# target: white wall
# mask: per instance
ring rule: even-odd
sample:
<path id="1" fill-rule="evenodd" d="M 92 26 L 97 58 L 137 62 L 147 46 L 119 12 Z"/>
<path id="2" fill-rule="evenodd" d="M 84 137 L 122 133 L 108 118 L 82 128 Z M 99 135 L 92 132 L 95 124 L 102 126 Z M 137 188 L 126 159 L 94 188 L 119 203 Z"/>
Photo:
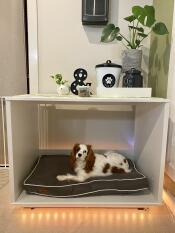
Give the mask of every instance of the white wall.
<path id="1" fill-rule="evenodd" d="M 23 4 L 23 0 L 1 0 L 0 3 L 0 97 L 10 95 L 22 94 L 27 92 L 26 66 L 25 57 L 25 48 L 24 25 Z M 0 105 L 0 164 L 4 162 L 3 157 L 3 143 L 2 122 L 2 118 L 1 103 Z"/>
<path id="2" fill-rule="evenodd" d="M 86 69 L 89 75 L 88 81 L 95 82 L 95 65 L 104 62 L 108 59 L 110 59 L 117 63 L 121 63 L 121 53 L 124 48 L 121 44 L 104 44 L 100 43 L 100 39 L 102 27 L 83 26 L 81 22 L 81 0 L 37 0 L 38 14 L 38 41 L 39 63 L 39 92 L 44 93 L 52 93 L 56 91 L 55 83 L 49 77 L 50 75 L 58 72 L 62 73 L 65 79 L 72 81 L 74 80 L 73 75 L 73 71 L 77 68 L 81 67 Z M 152 0 L 111 0 L 110 13 L 110 21 L 120 26 L 123 33 L 127 35 L 127 23 L 124 22 L 123 18 L 131 14 L 131 7 L 138 4 L 143 5 L 148 4 L 152 5 Z M 149 51 L 149 39 L 145 41 L 144 58 L 143 66 L 146 73 L 147 73 Z M 28 4 L 32 4 L 33 0 L 28 2 Z"/>
<path id="3" fill-rule="evenodd" d="M 27 89 L 26 71 L 25 52 L 25 44 L 24 23 L 23 0 L 1 0 L 0 3 L 0 46 L 1 50 L 0 51 L 0 96 L 7 95 L 13 95 L 17 94 L 26 93 Z"/>

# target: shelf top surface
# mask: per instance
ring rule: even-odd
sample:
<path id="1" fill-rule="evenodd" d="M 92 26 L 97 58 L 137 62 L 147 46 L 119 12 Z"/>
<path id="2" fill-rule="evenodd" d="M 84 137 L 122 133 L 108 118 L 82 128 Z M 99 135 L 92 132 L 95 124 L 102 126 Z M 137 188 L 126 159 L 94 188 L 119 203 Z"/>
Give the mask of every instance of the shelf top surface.
<path id="1" fill-rule="evenodd" d="M 55 94 L 56 95 L 46 94 L 25 94 L 27 95 L 23 95 L 9 96 L 5 97 L 5 100 L 8 101 L 29 101 L 56 102 L 62 102 L 67 103 L 65 102 L 72 103 L 168 103 L 169 101 L 168 99 L 158 98 L 127 98 L 121 97 L 123 98 L 111 97 L 99 97 L 95 96 L 89 97 L 81 97 L 72 95 L 68 96 L 61 96 L 61 97 Z"/>

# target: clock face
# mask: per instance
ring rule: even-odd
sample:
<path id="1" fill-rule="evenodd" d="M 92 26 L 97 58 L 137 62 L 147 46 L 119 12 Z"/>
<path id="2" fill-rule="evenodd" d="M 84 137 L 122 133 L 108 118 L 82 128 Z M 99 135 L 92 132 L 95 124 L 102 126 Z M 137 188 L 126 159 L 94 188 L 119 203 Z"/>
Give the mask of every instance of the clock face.
<path id="1" fill-rule="evenodd" d="M 77 82 L 81 82 L 86 80 L 87 78 L 87 71 L 81 68 L 80 68 L 76 70 L 75 70 L 74 74 L 74 78 L 75 78 Z"/>
<path id="2" fill-rule="evenodd" d="M 112 88 L 115 84 L 116 83 L 116 79 L 114 75 L 112 74 L 107 74 L 103 77 L 102 82 L 104 86 L 104 87 L 108 88 Z"/>

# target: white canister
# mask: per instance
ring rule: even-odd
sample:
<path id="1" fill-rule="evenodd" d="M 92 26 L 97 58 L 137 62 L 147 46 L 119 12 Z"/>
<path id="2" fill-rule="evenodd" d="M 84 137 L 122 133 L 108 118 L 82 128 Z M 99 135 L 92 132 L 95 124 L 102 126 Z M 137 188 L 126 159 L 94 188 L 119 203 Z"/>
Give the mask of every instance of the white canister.
<path id="1" fill-rule="evenodd" d="M 117 64 L 112 63 L 109 59 L 107 62 L 102 64 L 96 65 L 96 69 L 97 85 L 97 89 L 102 88 L 114 88 L 118 87 L 119 83 L 120 73 L 121 75 L 122 66 Z"/>

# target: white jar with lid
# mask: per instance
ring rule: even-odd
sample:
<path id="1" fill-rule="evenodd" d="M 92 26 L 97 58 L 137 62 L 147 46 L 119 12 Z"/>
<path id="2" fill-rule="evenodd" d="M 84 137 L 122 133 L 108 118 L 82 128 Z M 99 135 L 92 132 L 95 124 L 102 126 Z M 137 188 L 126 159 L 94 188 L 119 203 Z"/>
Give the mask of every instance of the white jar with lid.
<path id="1" fill-rule="evenodd" d="M 111 62 L 109 59 L 107 62 L 102 64 L 96 65 L 96 69 L 97 87 L 97 96 L 98 94 L 98 90 L 100 90 L 100 93 L 103 88 L 117 88 L 119 84 L 120 74 L 121 74 L 122 66 Z"/>

